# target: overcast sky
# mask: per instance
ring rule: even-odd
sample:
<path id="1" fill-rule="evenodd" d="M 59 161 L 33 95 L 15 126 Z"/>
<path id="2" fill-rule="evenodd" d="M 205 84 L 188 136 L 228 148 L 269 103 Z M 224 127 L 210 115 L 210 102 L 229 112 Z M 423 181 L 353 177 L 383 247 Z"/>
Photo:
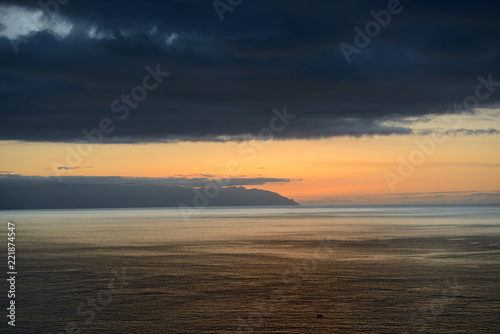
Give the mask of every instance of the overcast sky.
<path id="1" fill-rule="evenodd" d="M 270 122 L 272 108 L 287 105 L 299 118 L 275 137 L 292 138 L 311 138 L 345 135 L 398 134 L 413 133 L 412 129 L 400 123 L 388 125 L 387 121 L 444 112 L 475 91 L 478 76 L 500 73 L 500 4 L 496 1 L 401 1 L 397 14 L 391 15 L 391 22 L 348 62 L 339 46 L 343 42 L 354 46 L 355 26 L 363 30 L 366 24 L 374 19 L 371 13 L 388 9 L 387 1 L 261 1 L 245 1 L 224 13 L 222 22 L 211 1 L 191 0 L 141 1 L 72 1 L 45 10 L 35 1 L 0 1 L 0 139 L 14 139 L 34 141 L 76 141 L 84 139 L 82 131 L 97 128 L 102 118 L 110 118 L 114 131 L 103 138 L 104 142 L 125 142 L 203 140 L 237 140 L 248 134 L 255 135 Z M 123 112 L 112 112 L 111 103 L 143 82 L 147 66 L 170 74 L 154 89 L 122 120 Z M 495 107 L 500 101 L 500 93 L 481 103 L 481 107 Z M 125 103 L 118 101 L 114 108 L 124 107 Z M 500 82 L 500 74 L 492 78 Z"/>
<path id="2" fill-rule="evenodd" d="M 131 184 L 149 189 L 159 186 L 197 188 L 230 175 L 229 186 L 257 187 L 309 204 L 438 203 L 498 202 L 499 185 L 500 101 L 500 3 L 496 1 L 386 0 L 382 1 L 212 0 L 111 1 L 107 0 L 0 0 L 0 185 L 27 189 L 36 184 L 56 191 L 61 180 L 72 190 L 91 187 L 120 189 Z M 80 145 L 90 142 L 100 145 Z"/>

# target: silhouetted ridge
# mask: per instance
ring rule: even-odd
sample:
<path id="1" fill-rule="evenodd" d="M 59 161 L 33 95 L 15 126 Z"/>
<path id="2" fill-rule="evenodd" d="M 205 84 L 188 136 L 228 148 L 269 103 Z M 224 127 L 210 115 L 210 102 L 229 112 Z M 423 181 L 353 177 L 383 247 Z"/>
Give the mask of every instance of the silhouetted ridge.
<path id="1" fill-rule="evenodd" d="M 256 189 L 246 189 L 242 187 L 214 188 L 191 188 L 150 184 L 133 185 L 119 184 L 69 184 L 44 181 L 34 181 L 30 182 L 18 182 L 15 186 L 4 188 L 0 195 L 0 209 L 61 209 L 84 208 L 121 208 L 154 207 L 174 207 L 183 204 L 189 206 L 263 206 L 286 205 L 297 205 L 299 204 L 274 192 Z"/>

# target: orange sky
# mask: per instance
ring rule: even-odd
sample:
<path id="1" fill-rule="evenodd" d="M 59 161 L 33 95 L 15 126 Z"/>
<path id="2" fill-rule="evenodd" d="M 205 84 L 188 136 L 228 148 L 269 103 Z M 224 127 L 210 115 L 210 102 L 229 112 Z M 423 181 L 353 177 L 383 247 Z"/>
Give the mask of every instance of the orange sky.
<path id="1" fill-rule="evenodd" d="M 279 141 L 259 142 L 139 144 L 93 145 L 90 154 L 81 157 L 81 161 L 66 161 L 68 149 L 77 151 L 77 144 L 55 143 L 44 143 L 0 142 L 0 172 L 27 175 L 55 176 L 53 166 L 70 166 L 71 162 L 76 169 L 64 171 L 65 175 L 158 177 L 188 176 L 193 177 L 203 174 L 228 175 L 227 164 L 231 162 L 239 166 L 238 172 L 230 177 L 255 177 L 286 178 L 296 180 L 289 183 L 263 185 L 254 187 L 275 191 L 285 196 L 306 204 L 328 204 L 337 203 L 339 198 L 352 198 L 355 204 L 372 203 L 363 198 L 367 195 L 377 199 L 377 203 L 388 203 L 406 193 L 469 192 L 494 192 L 500 190 L 500 153 L 500 135 L 451 136 L 443 143 L 435 143 L 435 152 L 424 156 L 414 140 L 429 141 L 432 136 L 401 136 Z M 423 164 L 414 167 L 412 175 L 401 175 L 398 171 L 401 156 L 408 161 L 413 153 L 414 158 L 424 157 Z M 394 182 L 392 190 L 386 179 L 388 174 Z"/>

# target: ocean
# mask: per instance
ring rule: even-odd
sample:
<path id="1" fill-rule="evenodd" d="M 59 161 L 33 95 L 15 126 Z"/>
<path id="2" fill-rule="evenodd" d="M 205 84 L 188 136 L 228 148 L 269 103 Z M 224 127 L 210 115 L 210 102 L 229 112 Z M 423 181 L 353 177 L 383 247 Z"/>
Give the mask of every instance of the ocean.
<path id="1" fill-rule="evenodd" d="M 155 209 L 117 209 L 0 211 L 0 245 L 5 255 L 4 277 L 9 278 L 7 264 L 8 222 L 15 224 L 15 298 L 8 297 L 9 282 L 3 279 L 1 333 L 307 333 L 500 333 L 500 206 L 452 206 L 398 207 L 224 207 L 203 209 L 185 219 L 177 208 Z M 15 328 L 9 324 L 9 303 L 15 301 Z"/>

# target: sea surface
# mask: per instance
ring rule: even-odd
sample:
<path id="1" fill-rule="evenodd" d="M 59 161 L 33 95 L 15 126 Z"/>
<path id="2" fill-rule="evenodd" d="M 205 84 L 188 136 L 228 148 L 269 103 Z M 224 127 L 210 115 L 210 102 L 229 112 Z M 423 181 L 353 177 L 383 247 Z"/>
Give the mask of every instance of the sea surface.
<path id="1" fill-rule="evenodd" d="M 209 208 L 200 210 L 186 219 L 177 208 L 159 209 L 128 209 L 0 211 L 0 245 L 5 263 L 1 288 L 1 333 L 343 333 L 500 333 L 500 206 L 429 206 L 425 207 L 257 207 Z M 7 222 L 15 223 L 16 273 L 15 295 L 16 309 L 15 328 L 7 325 L 8 290 L 7 275 Z"/>

